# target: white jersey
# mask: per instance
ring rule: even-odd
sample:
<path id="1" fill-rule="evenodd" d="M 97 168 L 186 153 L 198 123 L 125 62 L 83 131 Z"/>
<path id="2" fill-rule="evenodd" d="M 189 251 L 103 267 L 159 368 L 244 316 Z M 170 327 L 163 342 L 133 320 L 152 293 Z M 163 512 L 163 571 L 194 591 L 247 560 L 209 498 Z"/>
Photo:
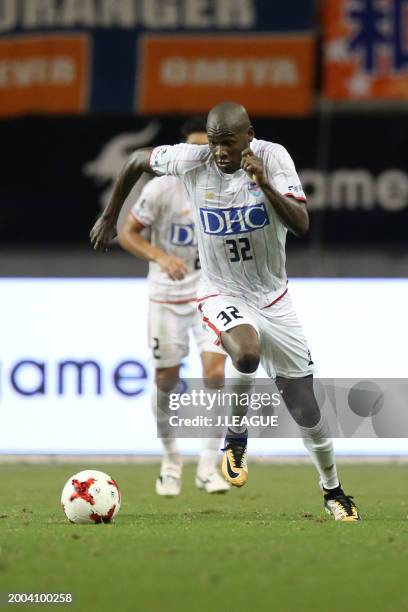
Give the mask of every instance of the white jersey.
<path id="1" fill-rule="evenodd" d="M 191 208 L 186 191 L 183 184 L 178 178 L 170 176 L 153 178 L 144 188 L 131 210 L 134 217 L 147 227 L 151 228 L 150 242 L 168 254 L 181 258 L 187 265 L 188 271 L 183 280 L 172 280 L 167 273 L 162 272 L 159 265 L 150 261 L 148 278 L 150 297 L 155 301 L 177 303 L 193 300 L 196 298 L 200 272 L 197 245 Z"/>
<path id="2" fill-rule="evenodd" d="M 198 299 L 218 293 L 242 297 L 255 306 L 263 308 L 279 297 L 286 289 L 287 279 L 285 265 L 286 258 L 285 254 L 286 228 L 258 185 L 241 169 L 233 174 L 225 174 L 217 166 L 211 155 L 208 145 L 196 145 L 180 144 L 173 146 L 158 146 L 152 152 L 150 163 L 155 173 L 161 175 L 165 174 L 181 177 L 186 188 L 193 210 L 202 270 L 202 282 L 199 289 Z M 305 196 L 292 159 L 284 147 L 275 143 L 254 139 L 250 145 L 252 150 L 262 161 L 270 184 L 281 193 L 305 202 Z"/>

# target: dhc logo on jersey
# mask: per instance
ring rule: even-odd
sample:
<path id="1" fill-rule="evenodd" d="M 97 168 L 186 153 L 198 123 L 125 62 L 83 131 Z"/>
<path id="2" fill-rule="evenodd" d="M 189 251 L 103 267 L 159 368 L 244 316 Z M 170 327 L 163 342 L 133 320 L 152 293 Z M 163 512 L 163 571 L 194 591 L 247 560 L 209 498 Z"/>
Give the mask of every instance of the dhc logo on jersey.
<path id="1" fill-rule="evenodd" d="M 200 217 L 205 233 L 215 235 L 232 235 L 252 232 L 262 228 L 270 224 L 269 219 L 264 202 L 258 204 L 245 206 L 238 208 L 222 208 L 216 209 L 200 208 Z"/>
<path id="2" fill-rule="evenodd" d="M 170 241 L 172 245 L 179 246 L 196 246 L 197 242 L 195 237 L 194 224 L 182 224 L 172 223 L 171 227 L 170 236 Z"/>

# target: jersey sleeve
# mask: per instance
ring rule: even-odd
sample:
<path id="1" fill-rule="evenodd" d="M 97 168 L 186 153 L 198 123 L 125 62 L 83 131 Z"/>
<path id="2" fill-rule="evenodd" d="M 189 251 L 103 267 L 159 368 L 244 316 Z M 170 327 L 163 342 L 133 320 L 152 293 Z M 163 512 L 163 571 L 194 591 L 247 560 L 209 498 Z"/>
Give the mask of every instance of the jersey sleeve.
<path id="1" fill-rule="evenodd" d="M 181 177 L 189 171 L 203 164 L 209 157 L 210 153 L 207 145 L 194 145 L 183 143 L 170 146 L 165 145 L 154 148 L 151 154 L 149 162 L 152 169 L 157 175 L 171 175 Z"/>
<path id="2" fill-rule="evenodd" d="M 274 149 L 266 152 L 265 166 L 267 170 L 268 178 L 274 188 L 283 195 L 294 198 L 299 201 L 306 203 L 306 197 L 293 161 L 287 150 L 282 145 L 277 145 Z"/>
<path id="3" fill-rule="evenodd" d="M 158 180 L 153 178 L 144 187 L 138 199 L 131 209 L 131 214 L 141 223 L 145 226 L 152 226 L 159 216 L 161 204 L 161 195 L 162 191 L 160 188 Z"/>

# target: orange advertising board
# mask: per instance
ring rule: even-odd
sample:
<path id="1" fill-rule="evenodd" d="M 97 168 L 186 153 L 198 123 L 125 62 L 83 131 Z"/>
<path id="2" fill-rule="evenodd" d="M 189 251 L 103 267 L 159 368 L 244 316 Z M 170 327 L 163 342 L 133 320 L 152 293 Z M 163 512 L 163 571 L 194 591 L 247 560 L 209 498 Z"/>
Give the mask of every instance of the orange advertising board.
<path id="1" fill-rule="evenodd" d="M 74 114 L 82 112 L 87 104 L 88 78 L 88 37 L 84 35 L 42 35 L 37 37 L 33 36 L 14 37 L 0 41 L 0 116 L 9 116 L 34 112 L 69 113 Z"/>
<path id="2" fill-rule="evenodd" d="M 345 101 L 387 99 L 408 99 L 408 0 L 360 0 L 356 3 L 351 0 L 325 0 L 323 12 L 324 32 L 324 94 L 332 100 Z"/>
<path id="3" fill-rule="evenodd" d="M 305 115 L 311 111 L 313 99 L 314 59 L 314 39 L 312 34 L 302 35 L 273 35 L 234 36 L 230 35 L 209 36 L 187 35 L 170 36 L 162 35 L 145 35 L 139 42 L 139 78 L 137 82 L 136 106 L 138 111 L 147 114 L 205 112 L 214 105 L 225 100 L 235 100 L 246 106 L 249 112 L 258 115 Z"/>

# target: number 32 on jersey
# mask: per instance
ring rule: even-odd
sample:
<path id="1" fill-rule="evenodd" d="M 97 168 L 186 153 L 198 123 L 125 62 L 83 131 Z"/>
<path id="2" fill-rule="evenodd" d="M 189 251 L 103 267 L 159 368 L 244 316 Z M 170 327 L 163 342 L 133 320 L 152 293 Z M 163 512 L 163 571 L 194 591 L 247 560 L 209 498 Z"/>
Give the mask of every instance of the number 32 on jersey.
<path id="1" fill-rule="evenodd" d="M 246 261 L 254 259 L 251 253 L 251 246 L 248 238 L 244 237 L 237 239 L 229 239 L 224 242 L 229 246 L 230 262 Z"/>

